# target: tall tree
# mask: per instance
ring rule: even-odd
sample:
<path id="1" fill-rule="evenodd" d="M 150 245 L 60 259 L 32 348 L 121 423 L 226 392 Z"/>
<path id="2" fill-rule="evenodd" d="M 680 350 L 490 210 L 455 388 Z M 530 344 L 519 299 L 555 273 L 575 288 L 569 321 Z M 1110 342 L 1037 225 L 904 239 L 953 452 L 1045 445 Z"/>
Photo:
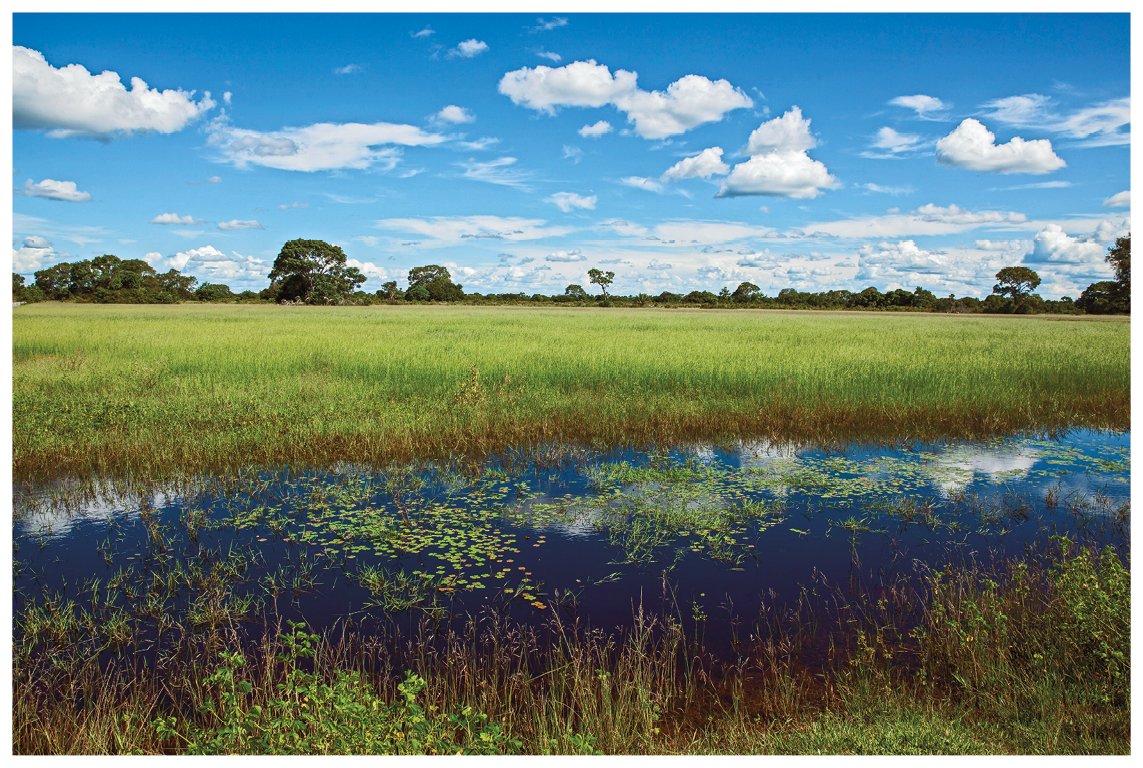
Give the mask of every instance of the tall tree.
<path id="1" fill-rule="evenodd" d="M 593 267 L 588 273 L 590 282 L 600 286 L 603 292 L 603 297 L 607 298 L 607 287 L 612 284 L 614 277 L 614 272 L 609 271 L 605 272 Z"/>
<path id="2" fill-rule="evenodd" d="M 271 284 L 279 283 L 278 299 L 283 300 L 299 300 L 311 304 L 330 304 L 337 303 L 351 295 L 366 279 L 356 267 L 347 266 L 347 257 L 339 246 L 331 245 L 320 240 L 296 239 L 285 243 L 273 266 L 269 276 Z"/>
<path id="3" fill-rule="evenodd" d="M 993 292 L 1000 295 L 1007 295 L 1016 301 L 1032 292 L 1041 282 L 1039 275 L 1034 271 L 1026 267 L 1013 267 L 1002 268 L 996 275 L 997 283 L 993 288 Z"/>
<path id="4" fill-rule="evenodd" d="M 438 265 L 427 265 L 411 269 L 408 274 L 409 290 L 406 295 L 407 299 L 418 287 L 424 287 L 432 301 L 457 301 L 464 298 L 462 286 L 452 282 L 450 273 L 445 267 Z M 415 294 L 420 295 L 419 291 Z"/>
<path id="5" fill-rule="evenodd" d="M 1130 233 L 1124 237 L 1120 237 L 1116 241 L 1114 247 L 1110 248 L 1105 258 L 1115 271 L 1115 279 L 1117 287 L 1113 301 L 1121 312 L 1130 313 Z"/>

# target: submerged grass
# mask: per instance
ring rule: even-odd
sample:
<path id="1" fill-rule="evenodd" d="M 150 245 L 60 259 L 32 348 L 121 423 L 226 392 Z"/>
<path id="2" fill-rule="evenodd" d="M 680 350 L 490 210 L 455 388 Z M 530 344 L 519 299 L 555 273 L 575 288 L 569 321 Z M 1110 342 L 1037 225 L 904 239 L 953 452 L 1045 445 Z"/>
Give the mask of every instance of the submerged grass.
<path id="1" fill-rule="evenodd" d="M 168 753 L 693 754 L 1126 754 L 1130 752 L 1130 580 L 1127 565 L 1109 549 L 1097 551 L 1058 538 L 1053 552 L 987 567 L 973 565 L 922 572 L 922 585 L 893 587 L 879 601 L 815 587 L 787 612 L 762 614 L 732 660 L 715 661 L 676 617 L 636 614 L 628 631 L 610 635 L 562 617 L 556 609 L 544 627 L 513 626 L 492 615 L 457 632 L 440 633 L 427 617 L 411 637 L 362 637 L 347 629 L 318 636 L 297 623 L 244 645 L 233 621 L 172 631 L 177 638 L 158 654 L 138 654 L 136 637 L 100 665 L 68 630 L 57 636 L 18 617 L 13 672 L 13 749 L 16 754 Z"/>
<path id="2" fill-rule="evenodd" d="M 610 444 L 758 436 L 829 443 L 852 438 L 974 437 L 1018 430 L 1129 427 L 1129 321 L 1122 318 L 890 315 L 812 313 L 450 307 L 102 306 L 47 303 L 18 307 L 13 324 L 13 472 L 18 479 L 128 475 L 150 478 L 250 465 L 366 463 L 490 452 L 545 442 Z"/>

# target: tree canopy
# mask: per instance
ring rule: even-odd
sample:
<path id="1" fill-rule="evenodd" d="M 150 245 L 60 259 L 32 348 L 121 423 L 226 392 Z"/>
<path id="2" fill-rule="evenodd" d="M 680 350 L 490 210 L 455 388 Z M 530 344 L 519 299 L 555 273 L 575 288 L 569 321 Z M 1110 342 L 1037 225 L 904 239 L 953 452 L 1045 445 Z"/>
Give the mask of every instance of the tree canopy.
<path id="1" fill-rule="evenodd" d="M 1041 284 L 1041 280 L 1038 274 L 1029 268 L 1013 266 L 1001 269 L 996 275 L 997 283 L 993 288 L 993 292 L 1002 296 L 1008 295 L 1015 301 L 1028 294 Z"/>
<path id="2" fill-rule="evenodd" d="M 422 288 L 427 292 L 429 300 L 436 301 L 457 301 L 464 298 L 462 286 L 452 282 L 450 273 L 445 267 L 438 265 L 428 265 L 411 269 L 408 274 L 409 288 L 405 295 L 408 300 L 419 300 L 420 292 L 416 290 L 416 297 L 413 296 L 415 289 Z"/>
<path id="3" fill-rule="evenodd" d="M 596 268 L 592 268 L 588 273 L 590 282 L 601 287 L 605 299 L 607 295 L 607 287 L 612 284 L 614 277 L 614 272 L 610 271 L 604 272 Z"/>
<path id="4" fill-rule="evenodd" d="M 356 267 L 347 266 L 347 257 L 339 246 L 331 245 L 320 240 L 295 239 L 284 244 L 272 267 L 269 277 L 272 285 L 277 284 L 277 297 L 279 301 L 301 301 L 308 304 L 336 304 L 347 299 L 366 278 Z"/>

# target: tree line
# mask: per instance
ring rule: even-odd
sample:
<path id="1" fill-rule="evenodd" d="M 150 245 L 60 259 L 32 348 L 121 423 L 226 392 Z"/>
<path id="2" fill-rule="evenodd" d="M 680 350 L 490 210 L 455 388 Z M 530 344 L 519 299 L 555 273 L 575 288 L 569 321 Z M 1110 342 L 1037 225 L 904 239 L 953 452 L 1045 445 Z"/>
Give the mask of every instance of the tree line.
<path id="1" fill-rule="evenodd" d="M 270 285 L 258 293 L 250 290 L 235 294 L 224 284 L 202 283 L 173 269 L 161 274 L 144 261 L 107 255 L 74 263 L 61 263 L 34 273 L 35 283 L 26 286 L 24 276 L 13 274 L 13 301 L 29 303 L 47 300 L 68 300 L 103 303 L 174 303 L 183 301 L 361 305 L 402 302 L 455 302 L 499 304 L 540 303 L 615 306 L 689 305 L 693 306 L 813 309 L 846 309 L 1023 314 L 1050 313 L 1125 314 L 1130 312 L 1130 234 L 1117 240 L 1104 257 L 1114 270 L 1115 280 L 1091 283 L 1074 302 L 1070 297 L 1047 301 L 1034 292 L 1041 282 L 1039 275 L 1028 267 L 1006 267 L 998 272 L 992 294 L 982 300 L 974 297 L 939 297 L 918 285 L 913 292 L 897 289 L 883 293 L 873 286 L 857 292 L 838 290 L 805 293 L 789 287 L 770 298 L 751 282 L 742 282 L 733 291 L 724 286 L 718 294 L 705 290 L 679 294 L 665 291 L 658 295 L 617 296 L 607 293 L 615 273 L 591 268 L 588 281 L 602 290 L 598 298 L 577 284 L 568 285 L 561 295 L 505 293 L 493 294 L 465 293 L 462 285 L 453 282 L 447 267 L 430 265 L 410 269 L 405 290 L 394 281 L 385 282 L 374 294 L 358 289 L 367 279 L 356 267 L 349 266 L 342 248 L 317 240 L 291 240 L 284 245 L 269 274 Z"/>

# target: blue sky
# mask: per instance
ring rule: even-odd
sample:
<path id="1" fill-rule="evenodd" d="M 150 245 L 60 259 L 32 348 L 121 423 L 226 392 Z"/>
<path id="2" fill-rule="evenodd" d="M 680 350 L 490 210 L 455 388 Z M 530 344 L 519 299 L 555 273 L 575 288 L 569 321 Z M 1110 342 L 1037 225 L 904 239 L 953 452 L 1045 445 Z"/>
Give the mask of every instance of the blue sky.
<path id="1" fill-rule="evenodd" d="M 616 272 L 614 293 L 687 292 L 753 282 L 765 291 L 925 287 L 940 295 L 988 295 L 1000 267 L 1023 264 L 1041 274 L 1043 297 L 1077 296 L 1089 283 L 1111 277 L 1102 255 L 1130 226 L 1130 25 L 1127 14 L 941 15 L 412 14 L 408 15 L 16 14 L 13 18 L 13 269 L 20 274 L 105 253 L 180 269 L 202 281 L 260 290 L 283 242 L 303 237 L 337 243 L 366 275 L 370 292 L 424 264 L 444 264 L 468 292 L 560 293 L 596 267 Z"/>

